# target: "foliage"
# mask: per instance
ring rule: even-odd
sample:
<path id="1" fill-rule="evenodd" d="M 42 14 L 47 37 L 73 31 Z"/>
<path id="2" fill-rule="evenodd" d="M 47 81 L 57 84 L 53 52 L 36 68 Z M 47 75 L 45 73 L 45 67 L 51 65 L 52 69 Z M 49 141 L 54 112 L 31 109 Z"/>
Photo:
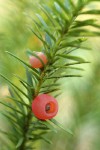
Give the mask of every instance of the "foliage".
<path id="1" fill-rule="evenodd" d="M 84 44 L 88 36 L 89 37 L 94 37 L 100 35 L 99 31 L 100 27 L 96 21 L 96 20 L 90 18 L 82 20 L 78 19 L 78 17 L 84 14 L 89 15 L 87 14 L 94 15 L 99 15 L 100 11 L 98 10 L 85 10 L 84 8 L 92 2 L 95 2 L 92 0 L 77 0 L 79 1 L 66 0 L 60 3 L 60 0 L 55 0 L 57 1 L 53 1 L 53 7 L 48 7 L 48 5 L 43 4 L 40 6 L 41 12 L 45 14 L 43 15 L 36 14 L 36 18 L 32 20 L 35 26 L 36 27 L 29 26 L 29 28 L 42 44 L 41 49 L 47 56 L 48 60 L 48 64 L 42 69 L 35 69 L 30 66 L 26 61 L 21 59 L 10 52 L 6 51 L 11 57 L 16 59 L 23 64 L 26 71 L 26 80 L 16 75 L 17 79 L 21 82 L 21 88 L 8 79 L 8 78 L 0 73 L 1 77 L 5 79 L 8 83 L 10 96 L 7 96 L 6 100 L 1 100 L 0 103 L 4 105 L 8 109 L 1 113 L 10 121 L 11 125 L 10 127 L 12 132 L 0 130 L 4 134 L 11 140 L 12 144 L 7 144 L 8 149 L 17 149 L 21 150 L 30 149 L 35 149 L 33 142 L 39 140 L 43 140 L 50 144 L 53 143 L 49 139 L 45 138 L 45 134 L 49 132 L 56 132 L 57 129 L 55 127 L 63 128 L 61 124 L 58 123 L 55 119 L 44 121 L 39 120 L 32 114 L 31 107 L 32 100 L 40 93 L 49 93 L 54 95 L 55 98 L 61 93 L 60 87 L 59 80 L 63 78 L 70 77 L 81 77 L 81 74 L 69 74 L 69 69 L 81 70 L 81 68 L 75 66 L 84 63 L 89 63 L 85 59 L 75 55 L 74 52 L 81 49 L 86 50 L 90 49 Z M 37 58 L 39 57 L 30 50 L 27 50 L 27 54 L 31 53 Z M 69 129 L 65 129 L 67 133 L 73 134 Z M 96 29 L 90 28 L 88 29 L 88 26 L 94 27 Z M 44 20 L 44 15 L 48 18 Z M 7 100 L 12 100 L 9 104 Z"/>

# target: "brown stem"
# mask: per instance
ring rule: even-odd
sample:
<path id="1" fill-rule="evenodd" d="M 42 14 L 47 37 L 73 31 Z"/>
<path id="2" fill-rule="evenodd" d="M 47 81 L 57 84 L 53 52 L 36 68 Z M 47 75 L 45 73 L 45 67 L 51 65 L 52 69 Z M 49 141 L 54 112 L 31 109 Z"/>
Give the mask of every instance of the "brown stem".
<path id="1" fill-rule="evenodd" d="M 27 141 L 27 135 L 29 128 L 32 117 L 32 113 L 31 110 L 30 110 L 27 116 L 23 129 L 24 131 L 23 130 L 23 135 L 24 139 L 19 149 L 20 150 L 25 150 L 25 146 Z"/>
<path id="2" fill-rule="evenodd" d="M 32 111 L 31 109 L 28 113 L 28 115 L 26 117 L 25 123 L 23 129 L 23 135 L 24 139 L 19 149 L 19 150 L 23 150 L 27 149 L 25 148 L 27 141 L 27 134 L 29 129 L 30 123 L 32 119 Z M 39 93 L 40 89 L 43 79 L 45 75 L 44 71 L 45 73 L 45 69 L 44 68 L 41 72 L 40 80 L 38 85 L 37 88 L 37 89 L 34 95 L 33 100 Z"/>

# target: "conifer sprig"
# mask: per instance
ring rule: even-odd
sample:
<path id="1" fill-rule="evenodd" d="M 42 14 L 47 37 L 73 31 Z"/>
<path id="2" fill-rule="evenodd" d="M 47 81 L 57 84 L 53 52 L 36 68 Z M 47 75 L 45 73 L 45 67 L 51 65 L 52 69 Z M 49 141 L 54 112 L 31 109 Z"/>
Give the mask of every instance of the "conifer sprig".
<path id="1" fill-rule="evenodd" d="M 68 69 L 82 70 L 83 69 L 76 67 L 71 66 L 83 63 L 87 63 L 89 62 L 79 56 L 74 56 L 73 51 L 84 49 L 86 50 L 90 48 L 84 46 L 84 44 L 86 37 L 93 36 L 100 36 L 99 30 L 100 26 L 96 22 L 96 20 L 92 19 L 80 20 L 76 18 L 81 15 L 85 14 L 98 15 L 100 14 L 100 10 L 90 10 L 84 11 L 83 9 L 91 2 L 94 0 L 78 0 L 75 4 L 74 0 L 66 0 L 62 2 L 59 0 L 55 0 L 53 8 L 50 8 L 46 5 L 40 6 L 41 10 L 48 19 L 47 23 L 41 14 L 36 14 L 38 20 L 32 19 L 35 25 L 35 29 L 29 27 L 36 37 L 41 41 L 42 45 L 43 52 L 47 55 L 48 60 L 48 64 L 44 65 L 44 69 L 34 69 L 28 64 L 24 61 L 13 54 L 9 52 L 7 52 L 10 56 L 16 59 L 23 64 L 26 70 L 26 80 L 18 76 L 16 76 L 20 82 L 23 87 L 23 89 L 20 88 L 13 83 L 7 78 L 1 74 L 0 75 L 2 77 L 8 82 L 9 86 L 10 97 L 7 97 L 7 99 L 11 99 L 13 102 L 13 104 L 9 103 L 6 101 L 0 101 L 1 105 L 2 104 L 9 109 L 1 113 L 10 121 L 11 127 L 11 132 L 1 130 L 1 132 L 7 136 L 12 141 L 12 145 L 8 143 L 8 149 L 29 150 L 34 148 L 34 142 L 38 140 L 43 140 L 50 144 L 53 143 L 48 139 L 46 139 L 44 135 L 49 132 L 56 132 L 57 129 L 54 127 L 57 126 L 63 128 L 61 124 L 59 124 L 55 119 L 45 121 L 41 121 L 36 118 L 32 113 L 31 106 L 32 100 L 40 93 L 47 93 L 58 92 L 57 95 L 59 95 L 60 86 L 58 80 L 65 77 L 81 77 L 81 75 L 74 74 L 76 75 L 66 73 Z M 27 51 L 38 59 L 43 63 L 37 55 L 30 50 Z M 97 29 L 95 31 L 91 30 L 86 27 L 91 26 Z M 66 131 L 71 134 L 73 133 L 68 129 Z M 71 59 L 71 62 L 67 61 Z"/>

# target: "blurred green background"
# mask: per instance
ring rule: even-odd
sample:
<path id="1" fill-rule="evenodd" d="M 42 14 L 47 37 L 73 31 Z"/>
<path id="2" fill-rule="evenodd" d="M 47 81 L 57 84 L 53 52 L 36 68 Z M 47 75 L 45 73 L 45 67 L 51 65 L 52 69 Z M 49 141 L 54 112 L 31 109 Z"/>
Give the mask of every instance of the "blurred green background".
<path id="1" fill-rule="evenodd" d="M 54 143 L 51 145 L 47 144 L 42 141 L 37 143 L 38 145 L 37 150 L 96 150 L 100 150 L 100 38 L 89 38 L 86 43 L 87 45 L 91 46 L 92 50 L 90 51 L 84 51 L 80 50 L 76 52 L 84 57 L 87 60 L 91 62 L 90 64 L 80 65 L 86 71 L 80 72 L 84 77 L 80 78 L 61 79 L 61 86 L 62 94 L 58 97 L 59 107 L 59 112 L 56 118 L 66 129 L 70 129 L 74 132 L 74 136 L 72 136 L 59 129 L 57 133 L 51 133 L 47 135 L 52 141 Z M 13 74 L 17 74 L 24 77 L 25 71 L 20 63 L 8 56 L 4 51 L 10 51 L 18 56 L 28 62 L 28 59 L 25 54 L 25 51 L 29 48 L 36 51 L 41 50 L 41 44 L 36 37 L 32 34 L 28 28 L 28 25 L 34 26 L 30 17 L 29 16 L 35 18 L 35 12 L 41 12 L 39 8 L 39 4 L 46 3 L 52 7 L 52 1 L 38 0 L 35 1 L 31 0 L 0 0 L 0 73 L 4 74 L 10 79 L 19 84 L 16 80 L 16 78 L 13 78 Z M 0 98 L 8 94 L 8 90 L 5 81 L 0 78 Z M 0 114 L 0 128 L 8 128 L 4 123 L 5 119 Z M 96 7 L 100 8 L 98 4 L 95 3 L 90 6 L 92 8 Z M 6 140 L 0 135 L 1 140 L 0 145 L 2 145 L 2 150 L 3 148 L 2 140 Z M 2 109 L 1 105 L 0 109 Z"/>

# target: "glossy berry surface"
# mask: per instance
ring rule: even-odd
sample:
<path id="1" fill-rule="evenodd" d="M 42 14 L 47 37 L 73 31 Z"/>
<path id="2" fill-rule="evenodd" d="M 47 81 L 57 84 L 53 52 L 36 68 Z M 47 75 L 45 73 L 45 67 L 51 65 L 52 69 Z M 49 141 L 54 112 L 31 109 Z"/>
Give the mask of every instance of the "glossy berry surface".
<path id="1" fill-rule="evenodd" d="M 39 59 L 34 56 L 30 56 L 29 59 L 29 61 L 32 67 L 35 68 L 42 68 L 43 66 L 43 65 Z M 42 60 L 45 65 L 46 65 L 48 60 L 47 59 L 47 58 L 44 53 L 40 52 L 36 52 L 36 55 Z"/>
<path id="2" fill-rule="evenodd" d="M 56 117 L 56 115 L 58 111 L 58 104 L 57 100 L 53 97 L 47 94 L 42 94 L 40 95 L 39 95 L 33 100 L 32 105 L 32 111 L 37 118 L 41 120 L 45 120 L 53 118 L 55 115 Z"/>

